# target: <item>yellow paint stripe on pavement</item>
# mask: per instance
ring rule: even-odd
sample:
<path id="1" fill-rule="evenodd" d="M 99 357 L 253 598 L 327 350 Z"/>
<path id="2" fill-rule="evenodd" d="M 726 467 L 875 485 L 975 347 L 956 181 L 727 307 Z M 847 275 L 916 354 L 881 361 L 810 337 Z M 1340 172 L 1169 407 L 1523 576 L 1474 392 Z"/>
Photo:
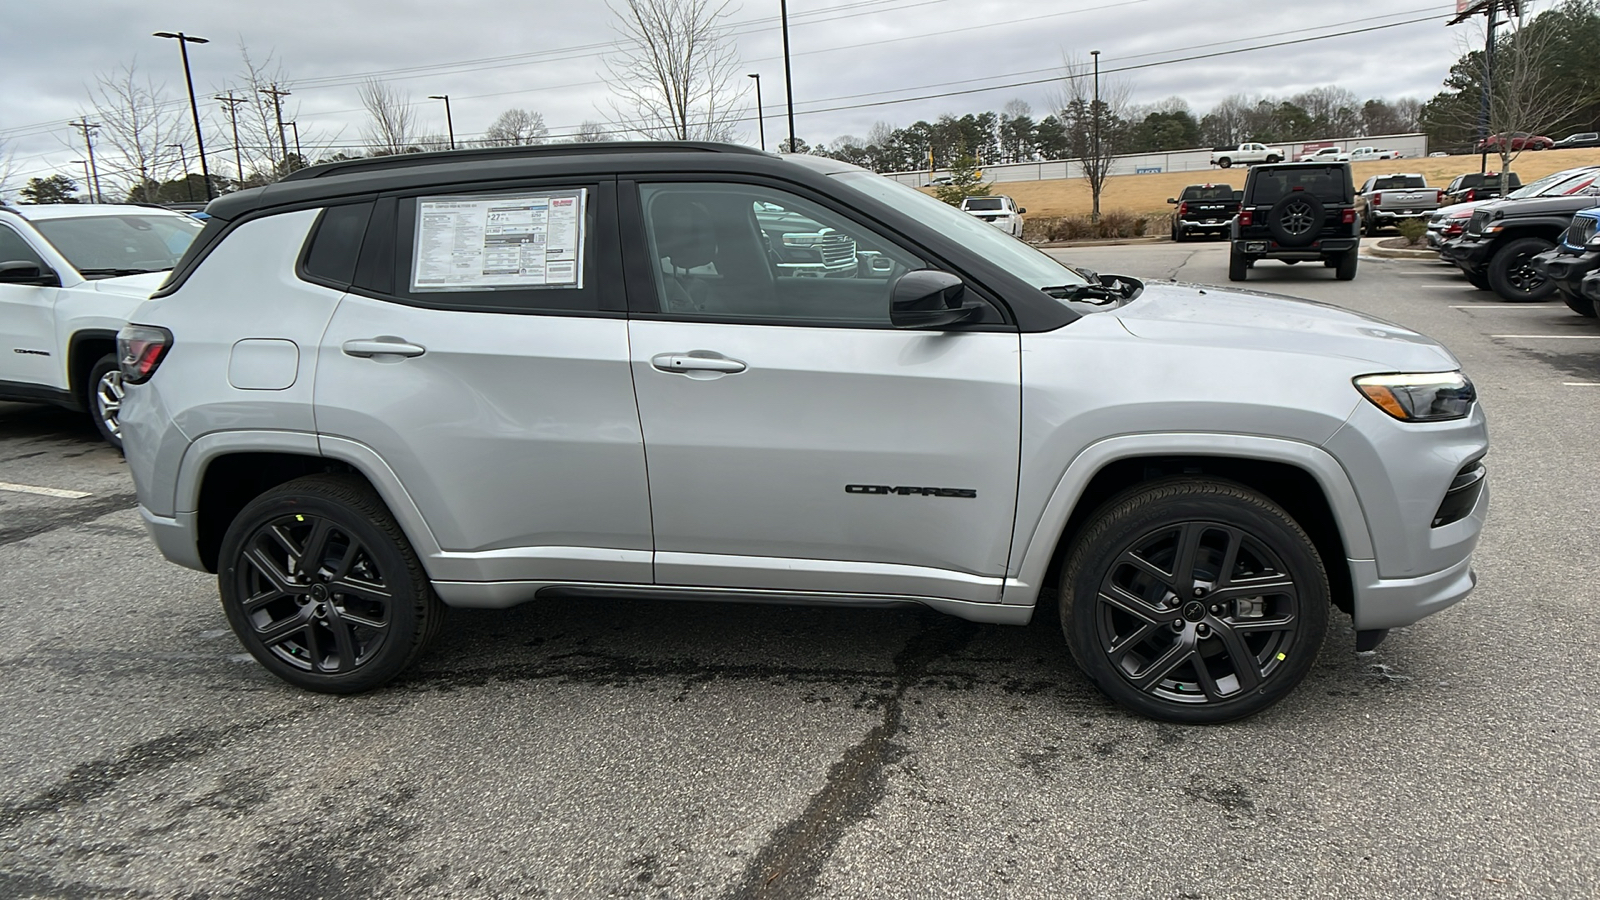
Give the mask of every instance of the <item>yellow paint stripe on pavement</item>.
<path id="1" fill-rule="evenodd" d="M 87 492 L 76 491 L 12 483 L 0 482 L 0 491 L 7 491 L 70 499 L 83 499 L 92 495 Z"/>

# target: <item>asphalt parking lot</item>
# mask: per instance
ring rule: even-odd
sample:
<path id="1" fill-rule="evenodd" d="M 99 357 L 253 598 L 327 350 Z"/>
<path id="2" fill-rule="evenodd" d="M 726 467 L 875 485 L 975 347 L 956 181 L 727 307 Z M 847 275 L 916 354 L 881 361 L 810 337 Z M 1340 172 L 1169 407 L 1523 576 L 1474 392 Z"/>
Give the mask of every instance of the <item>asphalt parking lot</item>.
<path id="1" fill-rule="evenodd" d="M 1026 627 L 981 626 L 931 614 L 609 601 L 532 603 L 506 612 L 453 611 L 440 644 L 412 677 L 374 694 L 342 699 L 299 692 L 263 672 L 228 632 L 212 578 L 165 563 L 141 530 L 125 466 L 84 421 L 57 410 L 0 405 L 0 897 L 313 898 L 401 897 L 970 898 L 1042 896 L 1139 898 L 1374 897 L 1593 898 L 1600 895 L 1600 655 L 1600 474 L 1600 325 L 1553 303 L 1506 305 L 1435 262 L 1364 259 L 1355 282 L 1338 282 L 1321 266 L 1260 263 L 1247 286 L 1359 309 L 1431 334 L 1452 348 L 1478 386 L 1491 421 L 1493 513 L 1476 559 L 1481 584 L 1469 599 L 1357 655 L 1347 618 L 1335 614 L 1318 666 L 1289 699 L 1259 717 L 1226 726 L 1188 729 L 1138 719 L 1109 704 L 1073 669 L 1049 615 Z M 1054 250 L 1100 272 L 1226 285 L 1226 243 Z"/>

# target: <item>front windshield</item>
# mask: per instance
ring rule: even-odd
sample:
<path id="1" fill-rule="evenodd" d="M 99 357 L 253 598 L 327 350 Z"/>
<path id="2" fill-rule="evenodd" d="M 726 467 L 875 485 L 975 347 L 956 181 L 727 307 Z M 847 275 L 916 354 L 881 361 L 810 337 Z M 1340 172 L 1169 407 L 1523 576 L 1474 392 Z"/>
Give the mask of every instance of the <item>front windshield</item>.
<path id="1" fill-rule="evenodd" d="M 1084 276 L 1031 246 L 1010 236 L 994 226 L 908 186 L 885 177 L 864 171 L 848 171 L 831 176 L 862 193 L 922 222 L 980 254 L 1032 286 L 1041 289 L 1063 286 L 1089 284 Z"/>
<path id="2" fill-rule="evenodd" d="M 99 277 L 169 270 L 173 268 L 204 225 L 188 216 L 127 213 L 98 216 L 78 216 L 38 220 L 32 224 L 84 277 Z"/>
<path id="3" fill-rule="evenodd" d="M 1571 170 L 1564 170 L 1538 179 L 1511 192 L 1506 195 L 1506 199 L 1522 199 L 1542 195 L 1550 188 L 1573 177 L 1575 173 Z"/>

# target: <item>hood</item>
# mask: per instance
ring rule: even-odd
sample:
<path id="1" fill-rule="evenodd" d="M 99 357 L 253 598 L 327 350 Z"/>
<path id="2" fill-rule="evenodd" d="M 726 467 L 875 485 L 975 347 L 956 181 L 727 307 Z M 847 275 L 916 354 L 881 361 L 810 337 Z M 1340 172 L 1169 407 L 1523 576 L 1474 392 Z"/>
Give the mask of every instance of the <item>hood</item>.
<path id="1" fill-rule="evenodd" d="M 1155 341 L 1249 351 L 1334 356 L 1369 363 L 1373 372 L 1414 372 L 1447 371 L 1459 368 L 1459 362 L 1437 341 L 1398 325 L 1329 305 L 1276 295 L 1195 285 L 1146 283 L 1145 291 L 1134 301 L 1112 312 L 1134 336 Z"/>
<path id="2" fill-rule="evenodd" d="M 1472 201 L 1454 204 L 1441 207 L 1434 212 L 1436 216 L 1452 217 L 1453 214 L 1460 212 L 1465 212 L 1469 213 L 1479 206 L 1492 201 Z"/>
<path id="3" fill-rule="evenodd" d="M 1548 197 L 1536 197 L 1514 200 L 1504 198 L 1488 201 L 1476 209 L 1474 213 L 1486 213 L 1492 218 L 1550 215 L 1569 215 L 1579 210 L 1592 207 L 1600 203 L 1600 197 L 1589 195 L 1561 195 Z"/>
<path id="4" fill-rule="evenodd" d="M 101 279 L 90 282 L 95 290 L 141 299 L 148 299 L 168 277 L 169 271 L 152 272 Z"/>

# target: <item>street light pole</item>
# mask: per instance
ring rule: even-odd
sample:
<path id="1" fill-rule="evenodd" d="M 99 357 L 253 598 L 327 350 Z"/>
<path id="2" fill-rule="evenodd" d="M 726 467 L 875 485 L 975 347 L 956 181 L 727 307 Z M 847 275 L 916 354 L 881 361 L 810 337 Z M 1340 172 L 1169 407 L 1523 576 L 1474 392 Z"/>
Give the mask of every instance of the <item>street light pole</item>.
<path id="1" fill-rule="evenodd" d="M 187 198 L 191 202 L 195 200 L 192 185 L 189 179 L 185 149 L 184 145 L 180 144 L 168 144 L 167 148 L 178 149 L 183 172 L 183 180 L 185 185 Z M 158 190 L 158 200 L 159 198 L 159 188 Z"/>
<path id="2" fill-rule="evenodd" d="M 232 127 L 233 139 L 236 158 L 236 189 L 242 187 L 245 177 L 242 165 L 242 153 L 239 139 L 236 108 L 238 104 L 246 102 L 247 98 L 235 98 L 231 93 L 227 95 L 218 95 L 213 98 L 227 105 Z"/>
<path id="3" fill-rule="evenodd" d="M 187 51 L 188 43 L 204 44 L 210 42 L 206 39 L 187 35 L 181 32 L 159 32 L 152 35 L 157 37 L 175 39 L 179 42 L 188 90 L 200 164 L 208 201 L 214 197 L 214 192 L 210 181 L 196 99 Z"/>
<path id="4" fill-rule="evenodd" d="M 295 154 L 299 167 L 305 167 L 305 161 L 301 149 L 300 139 L 296 120 L 284 123 L 293 130 L 295 141 Z"/>
<path id="5" fill-rule="evenodd" d="M 1099 201 L 1100 167 L 1102 163 L 1100 135 L 1100 102 L 1098 76 L 1098 64 L 1099 50 L 1090 50 L 1093 61 L 1093 101 L 1092 112 L 1093 150 L 1093 164 L 1095 172 L 1093 198 L 1092 221 L 1098 222 L 1100 215 Z"/>
<path id="6" fill-rule="evenodd" d="M 786 0 L 780 0 L 780 14 L 781 22 L 786 93 L 788 136 L 788 152 L 796 152 L 794 117 L 794 111 L 787 11 L 786 6 Z"/>
<path id="7" fill-rule="evenodd" d="M 450 99 L 448 94 L 443 95 L 429 95 L 429 99 L 439 99 L 443 101 L 445 105 L 447 118 L 447 126 L 449 137 L 449 146 L 451 150 L 455 150 L 455 144 L 453 130 L 453 119 L 451 113 Z"/>
<path id="8" fill-rule="evenodd" d="M 758 128 L 760 147 L 764 152 L 765 149 L 764 126 L 764 117 L 762 111 L 761 88 L 760 73 L 751 73 L 746 76 L 755 80 L 755 85 L 757 105 Z"/>
<path id="9" fill-rule="evenodd" d="M 84 167 L 85 181 L 84 185 L 86 192 L 89 190 L 90 178 L 90 168 L 87 160 L 76 160 L 72 162 L 80 165 Z M 91 201 L 94 199 L 91 193 Z"/>

